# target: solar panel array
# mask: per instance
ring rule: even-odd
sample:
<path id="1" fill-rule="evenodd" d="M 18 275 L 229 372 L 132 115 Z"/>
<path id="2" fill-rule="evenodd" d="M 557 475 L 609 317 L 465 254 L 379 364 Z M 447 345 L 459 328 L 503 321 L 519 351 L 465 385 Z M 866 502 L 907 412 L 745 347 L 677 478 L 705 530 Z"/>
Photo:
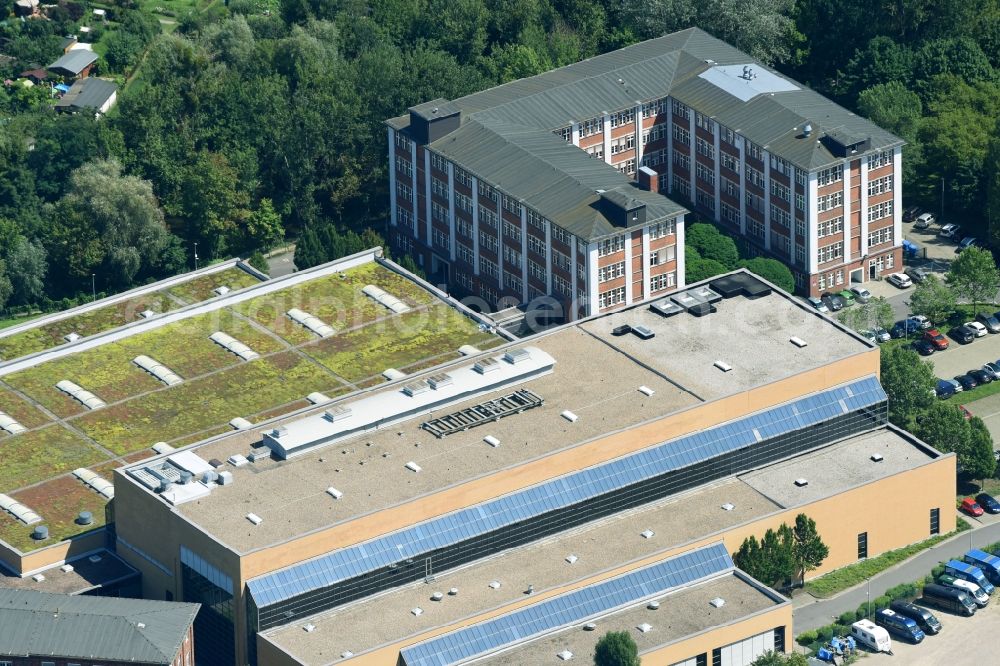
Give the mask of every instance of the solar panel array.
<path id="1" fill-rule="evenodd" d="M 883 402 L 887 397 L 875 377 L 868 377 L 846 385 L 815 394 L 706 430 L 695 433 L 474 506 L 424 522 L 361 544 L 354 545 L 249 581 L 248 586 L 257 606 L 261 608 L 395 564 L 403 560 L 449 546 L 555 510 L 570 506 L 668 472 L 690 466 L 755 444 L 763 440 L 829 420 L 834 417 Z"/>
<path id="2" fill-rule="evenodd" d="M 406 666 L 448 666 L 490 653 L 541 634 L 574 625 L 702 580 L 731 572 L 735 567 L 724 545 L 719 543 L 671 558 L 645 568 L 538 603 L 495 618 L 442 635 L 402 650 L 401 657 Z"/>

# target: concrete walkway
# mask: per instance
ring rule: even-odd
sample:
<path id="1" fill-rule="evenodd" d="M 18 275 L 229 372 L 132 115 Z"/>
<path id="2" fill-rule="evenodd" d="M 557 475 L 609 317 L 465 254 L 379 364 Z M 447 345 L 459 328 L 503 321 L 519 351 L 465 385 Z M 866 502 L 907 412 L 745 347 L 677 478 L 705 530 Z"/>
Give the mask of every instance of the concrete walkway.
<path id="1" fill-rule="evenodd" d="M 900 584 L 922 580 L 938 562 L 961 556 L 971 548 L 983 546 L 1000 541 L 1000 521 L 964 532 L 927 550 L 900 564 L 873 577 L 870 582 L 871 599 L 875 599 L 890 588 Z M 796 634 L 832 623 L 842 613 L 855 610 L 868 600 L 868 585 L 864 582 L 829 599 L 819 600 L 800 590 L 793 599 L 794 613 L 794 630 Z"/>

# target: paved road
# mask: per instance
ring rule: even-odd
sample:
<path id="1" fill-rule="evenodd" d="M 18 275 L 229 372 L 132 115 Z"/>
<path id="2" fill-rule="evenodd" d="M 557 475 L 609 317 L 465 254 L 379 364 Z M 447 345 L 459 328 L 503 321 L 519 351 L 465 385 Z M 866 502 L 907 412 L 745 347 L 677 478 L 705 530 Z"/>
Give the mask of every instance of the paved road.
<path id="1" fill-rule="evenodd" d="M 295 266 L 293 262 L 294 248 L 289 251 L 272 255 L 267 258 L 269 268 L 268 272 L 271 278 L 275 278 L 283 276 L 294 272 Z"/>
<path id="2" fill-rule="evenodd" d="M 1000 522 L 995 522 L 958 535 L 950 540 L 925 551 L 905 562 L 872 578 L 870 586 L 872 600 L 894 586 L 919 580 L 926 576 L 938 562 L 962 555 L 972 547 L 978 547 L 1000 541 Z M 831 623 L 843 612 L 854 610 L 868 599 L 867 585 L 863 584 L 830 599 L 817 601 L 803 593 L 794 598 L 794 626 L 796 634 Z"/>

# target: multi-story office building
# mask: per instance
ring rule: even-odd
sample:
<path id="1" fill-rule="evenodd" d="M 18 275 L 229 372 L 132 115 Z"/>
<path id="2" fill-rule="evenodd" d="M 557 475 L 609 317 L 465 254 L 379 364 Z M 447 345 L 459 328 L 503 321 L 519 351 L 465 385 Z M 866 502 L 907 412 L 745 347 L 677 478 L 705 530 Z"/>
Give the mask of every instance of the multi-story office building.
<path id="1" fill-rule="evenodd" d="M 793 272 L 799 292 L 813 294 L 868 280 L 899 268 L 901 261 L 901 140 L 698 29 L 690 29 L 451 101 L 437 100 L 411 108 L 408 115 L 388 120 L 392 241 L 456 290 L 481 295 L 492 305 L 501 297 L 520 303 L 546 292 L 560 299 L 571 317 L 614 309 L 683 286 L 683 205 L 745 239 L 754 252 L 782 260 Z M 636 193 L 621 178 L 637 178 L 641 189 L 657 191 L 682 204 L 672 207 L 650 194 L 634 198 L 648 206 L 644 220 L 618 214 L 615 192 Z M 588 167 L 579 157 L 590 156 L 596 164 Z"/>
<path id="2" fill-rule="evenodd" d="M 532 645 L 491 642 L 445 661 L 423 661 L 420 644 L 483 622 L 524 620 L 518 611 L 551 601 L 557 606 L 579 590 L 619 595 L 621 607 L 601 604 L 557 617 L 545 632 L 580 622 L 628 622 L 651 601 L 665 596 L 659 609 L 678 641 L 669 652 L 650 635 L 642 649 L 671 664 L 738 652 L 741 666 L 767 645 L 789 645 L 788 606 L 733 570 L 727 556 L 746 538 L 808 513 L 831 550 L 819 573 L 953 529 L 955 461 L 888 425 L 876 346 L 747 273 L 739 271 L 644 305 L 581 320 L 523 339 L 416 372 L 387 385 L 361 387 L 324 404 L 116 470 L 116 521 L 119 555 L 142 572 L 143 595 L 202 603 L 195 634 L 212 636 L 211 663 L 393 664 L 456 663 L 512 648 L 530 651 Z M 739 612 L 674 625 L 686 606 L 669 604 L 719 584 L 732 586 L 711 596 L 747 601 Z M 689 557 L 707 566 L 689 576 L 659 578 Z M 887 496 L 899 497 L 892 522 L 869 510 Z M 636 593 L 633 581 L 650 575 L 657 581 Z M 584 652 L 572 636 L 563 650 Z"/>

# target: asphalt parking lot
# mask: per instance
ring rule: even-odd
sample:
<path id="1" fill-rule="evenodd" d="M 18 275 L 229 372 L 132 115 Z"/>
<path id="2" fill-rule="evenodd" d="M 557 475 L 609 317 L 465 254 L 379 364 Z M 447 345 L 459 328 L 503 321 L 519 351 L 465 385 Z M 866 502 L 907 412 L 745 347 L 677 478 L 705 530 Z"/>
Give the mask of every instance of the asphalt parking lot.
<path id="1" fill-rule="evenodd" d="M 984 363 L 997 361 L 1000 357 L 1000 334 L 988 334 L 983 337 L 977 338 L 972 342 L 964 345 L 960 344 L 949 337 L 949 349 L 936 353 L 925 359 L 933 364 L 936 377 L 949 379 L 973 369 L 981 368 Z M 940 331 L 947 335 L 947 330 Z"/>
<path id="2" fill-rule="evenodd" d="M 893 655 L 881 654 L 870 655 L 863 663 L 868 664 L 891 664 L 913 666 L 979 666 L 998 663 L 996 636 L 1000 633 L 1000 607 L 995 597 L 988 606 L 980 610 L 972 617 L 960 617 L 935 608 L 931 610 L 942 624 L 942 633 L 926 637 L 922 643 L 915 646 L 892 638 Z"/>

